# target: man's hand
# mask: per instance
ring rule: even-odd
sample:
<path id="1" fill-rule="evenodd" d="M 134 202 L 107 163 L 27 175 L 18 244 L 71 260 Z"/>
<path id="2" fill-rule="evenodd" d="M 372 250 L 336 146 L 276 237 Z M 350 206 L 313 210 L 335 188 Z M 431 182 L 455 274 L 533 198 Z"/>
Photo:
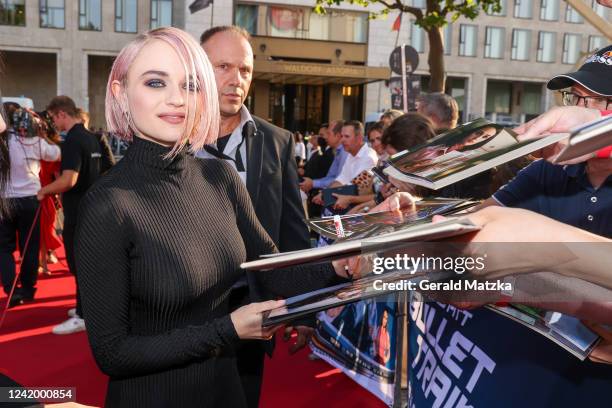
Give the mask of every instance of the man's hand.
<path id="1" fill-rule="evenodd" d="M 593 361 L 599 363 L 608 364 L 612 364 L 612 330 L 609 329 L 601 325 L 591 322 L 585 321 L 581 322 L 590 329 L 601 337 L 600 341 L 594 349 L 590 352 L 589 358 Z"/>
<path id="2" fill-rule="evenodd" d="M 299 185 L 300 189 L 306 193 L 310 191 L 313 187 L 313 181 L 311 178 L 305 177 L 304 177 L 302 182 Z"/>
<path id="3" fill-rule="evenodd" d="M 331 195 L 337 199 L 333 206 L 335 210 L 336 209 L 339 210 L 343 210 L 345 209 L 352 204 L 352 202 L 353 196 L 336 194 L 335 192 Z"/>
<path id="4" fill-rule="evenodd" d="M 601 118 L 601 114 L 599 110 L 573 106 L 564 106 L 562 107 L 555 107 L 530 121 L 514 129 L 519 136 L 519 141 L 541 138 L 553 133 L 568 133 L 573 129 L 587 123 Z M 567 141 L 562 141 L 533 153 L 534 156 L 550 160 L 554 159 L 563 148 Z M 592 154 L 583 156 L 564 163 L 565 164 L 578 163 L 593 157 L 595 152 Z"/>
<path id="5" fill-rule="evenodd" d="M 284 330 L 284 334 L 283 338 L 285 342 L 290 341 L 292 333 L 295 331 L 297 334 L 296 341 L 289 348 L 289 353 L 291 356 L 306 346 L 309 342 L 314 332 L 313 328 L 306 326 L 287 326 Z"/>
<path id="6" fill-rule="evenodd" d="M 377 206 L 371 209 L 370 212 L 387 211 L 397 211 L 401 209 L 413 207 L 416 200 L 411 194 L 404 192 L 397 192 L 387 198 L 387 199 Z"/>
<path id="7" fill-rule="evenodd" d="M 367 202 L 357 205 L 347 212 L 347 214 L 354 214 L 367 213 L 371 211 L 370 209 L 372 208 L 376 205 L 374 200 L 372 200 Z"/>

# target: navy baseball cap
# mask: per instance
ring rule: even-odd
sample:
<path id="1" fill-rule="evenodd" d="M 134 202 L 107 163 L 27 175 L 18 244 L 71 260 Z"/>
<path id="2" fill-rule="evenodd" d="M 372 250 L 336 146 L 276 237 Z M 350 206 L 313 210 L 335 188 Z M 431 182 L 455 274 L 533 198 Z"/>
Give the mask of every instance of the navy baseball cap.
<path id="1" fill-rule="evenodd" d="M 603 96 L 612 97 L 612 45 L 603 48 L 588 58 L 582 66 L 575 72 L 554 76 L 547 84 L 547 89 L 556 90 L 567 88 L 579 84 L 590 91 Z"/>

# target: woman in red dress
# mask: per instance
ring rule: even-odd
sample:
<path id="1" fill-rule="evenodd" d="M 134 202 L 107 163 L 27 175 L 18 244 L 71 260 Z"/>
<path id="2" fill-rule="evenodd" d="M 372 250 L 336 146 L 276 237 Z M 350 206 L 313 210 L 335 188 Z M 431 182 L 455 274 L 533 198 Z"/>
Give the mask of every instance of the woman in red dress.
<path id="1" fill-rule="evenodd" d="M 40 261 L 42 272 L 46 274 L 50 274 L 47 265 L 49 263 L 56 263 L 57 259 L 54 253 L 55 250 L 62 246 L 62 242 L 56 233 L 55 228 L 57 209 L 56 205 L 57 201 L 56 197 L 52 196 L 48 196 L 40 202 L 41 207 L 40 222 Z M 60 171 L 60 161 L 53 162 L 41 161 L 41 168 L 39 176 L 42 187 L 54 181 Z M 58 134 L 45 118 L 42 122 L 40 127 L 39 136 L 44 138 L 48 141 L 59 145 L 61 139 Z"/>

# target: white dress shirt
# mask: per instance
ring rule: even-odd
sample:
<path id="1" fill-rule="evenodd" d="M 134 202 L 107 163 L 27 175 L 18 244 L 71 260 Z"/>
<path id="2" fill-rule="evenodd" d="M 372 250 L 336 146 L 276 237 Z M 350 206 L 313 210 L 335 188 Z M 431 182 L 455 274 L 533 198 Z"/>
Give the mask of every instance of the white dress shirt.
<path id="1" fill-rule="evenodd" d="M 374 149 L 373 149 L 366 144 L 364 144 L 355 156 L 349 153 L 340 173 L 336 180 L 343 185 L 347 185 L 364 170 L 370 169 L 375 166 L 378 160 L 378 157 Z"/>
<path id="2" fill-rule="evenodd" d="M 300 158 L 303 160 L 307 159 L 306 158 L 306 148 L 303 142 L 296 142 L 295 147 L 295 156 Z"/>

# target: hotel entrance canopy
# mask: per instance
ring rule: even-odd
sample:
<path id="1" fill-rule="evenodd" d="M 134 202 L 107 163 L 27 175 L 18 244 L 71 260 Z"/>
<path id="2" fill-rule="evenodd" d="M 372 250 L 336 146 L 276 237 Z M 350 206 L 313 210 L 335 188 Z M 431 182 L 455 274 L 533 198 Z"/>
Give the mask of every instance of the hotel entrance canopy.
<path id="1" fill-rule="evenodd" d="M 254 70 L 254 79 L 267 81 L 271 83 L 309 85 L 325 85 L 334 84 L 346 86 L 365 84 L 389 79 L 390 75 L 390 69 L 385 67 L 372 67 L 356 65 L 346 65 L 282 61 L 256 60 Z"/>

